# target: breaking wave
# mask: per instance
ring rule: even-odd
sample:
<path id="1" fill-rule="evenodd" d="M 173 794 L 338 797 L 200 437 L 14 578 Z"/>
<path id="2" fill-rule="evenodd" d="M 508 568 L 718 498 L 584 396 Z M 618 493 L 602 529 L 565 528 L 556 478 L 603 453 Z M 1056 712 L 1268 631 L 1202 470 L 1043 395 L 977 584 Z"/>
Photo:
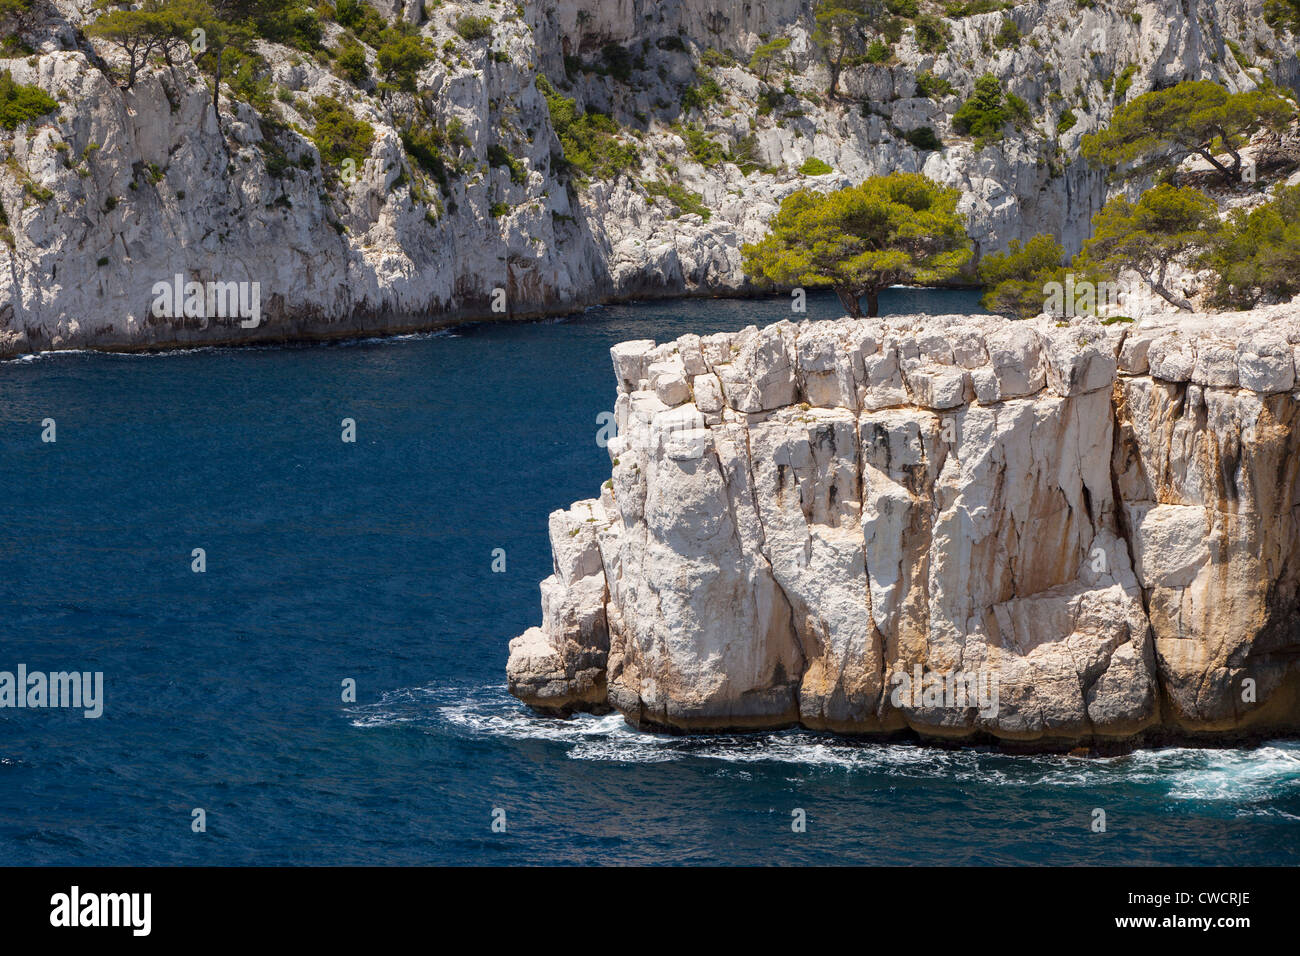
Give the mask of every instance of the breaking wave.
<path id="1" fill-rule="evenodd" d="M 1272 801 L 1300 796 L 1300 741 L 1274 741 L 1252 749 L 1161 748 L 1108 758 L 1008 754 L 989 748 L 946 749 L 910 743 L 873 743 L 796 730 L 746 734 L 675 736 L 638 731 L 626 724 L 621 715 L 579 715 L 567 720 L 541 717 L 524 708 L 499 685 L 474 688 L 418 688 L 387 692 L 377 703 L 350 708 L 349 720 L 354 728 L 417 727 L 429 733 L 498 740 L 508 743 L 535 741 L 556 746 L 567 759 L 645 764 L 689 760 L 714 762 L 725 767 L 761 766 L 866 775 L 902 779 L 940 778 L 985 786 L 1095 789 L 1145 787 L 1171 800 L 1236 805 L 1243 814 L 1299 819 L 1268 806 Z"/>

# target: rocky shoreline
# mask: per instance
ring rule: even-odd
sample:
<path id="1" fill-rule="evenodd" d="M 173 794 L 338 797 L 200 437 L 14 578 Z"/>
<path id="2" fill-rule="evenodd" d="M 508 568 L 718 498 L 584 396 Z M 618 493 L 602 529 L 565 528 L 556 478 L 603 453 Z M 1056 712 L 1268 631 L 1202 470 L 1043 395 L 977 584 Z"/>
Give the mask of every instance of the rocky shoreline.
<path id="1" fill-rule="evenodd" d="M 957 316 L 790 323 L 664 343 L 628 342 L 613 348 L 619 434 L 609 445 L 613 473 L 598 497 L 551 514 L 554 574 L 541 584 L 544 622 L 510 643 L 509 690 L 543 714 L 616 709 L 633 725 L 682 733 L 799 727 L 848 734 L 1037 749 L 1112 749 L 1171 742 L 1236 743 L 1300 731 L 1300 473 L 1299 310 L 1283 305 L 1246 313 L 1152 318 L 1135 325 Z"/>

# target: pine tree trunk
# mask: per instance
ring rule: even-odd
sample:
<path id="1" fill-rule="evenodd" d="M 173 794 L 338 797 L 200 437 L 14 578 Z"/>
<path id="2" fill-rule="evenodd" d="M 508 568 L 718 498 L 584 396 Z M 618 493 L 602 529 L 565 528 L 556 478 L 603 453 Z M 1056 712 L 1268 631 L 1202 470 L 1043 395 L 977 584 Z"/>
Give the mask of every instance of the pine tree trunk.
<path id="1" fill-rule="evenodd" d="M 214 84 L 213 101 L 214 111 L 217 115 L 218 124 L 220 120 L 219 111 L 219 96 L 220 86 L 222 79 L 222 65 L 223 47 L 218 47 L 216 52 L 215 80 Z"/>
<path id="2" fill-rule="evenodd" d="M 836 287 L 835 291 L 842 305 L 850 317 L 855 318 L 862 318 L 862 311 L 859 297 L 854 291 L 840 287 Z"/>
<path id="3" fill-rule="evenodd" d="M 1189 300 L 1166 289 L 1163 283 L 1165 269 L 1163 266 L 1156 277 L 1143 276 L 1149 287 L 1158 295 L 1167 302 L 1184 311 L 1193 312 L 1195 308 Z"/>

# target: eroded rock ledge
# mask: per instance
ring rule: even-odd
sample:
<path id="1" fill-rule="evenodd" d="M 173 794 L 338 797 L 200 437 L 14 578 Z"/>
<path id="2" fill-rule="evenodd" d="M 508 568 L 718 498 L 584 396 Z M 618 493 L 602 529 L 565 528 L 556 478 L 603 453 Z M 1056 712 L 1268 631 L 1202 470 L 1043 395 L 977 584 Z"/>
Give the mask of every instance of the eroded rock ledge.
<path id="1" fill-rule="evenodd" d="M 1177 317 L 1125 326 L 960 316 L 792 323 L 668 342 L 630 341 L 611 349 L 618 389 L 612 477 L 599 496 L 550 516 L 555 573 L 542 582 L 543 623 L 510 643 L 510 692 L 544 713 L 617 708 L 635 725 L 686 731 L 806 727 L 861 735 L 912 730 L 926 737 L 1057 747 L 1178 738 L 1230 738 L 1300 731 L 1300 471 L 1297 370 L 1300 365 L 1300 308 L 1281 307 L 1224 316 Z M 996 712 L 895 695 L 902 674 L 996 673 Z"/>

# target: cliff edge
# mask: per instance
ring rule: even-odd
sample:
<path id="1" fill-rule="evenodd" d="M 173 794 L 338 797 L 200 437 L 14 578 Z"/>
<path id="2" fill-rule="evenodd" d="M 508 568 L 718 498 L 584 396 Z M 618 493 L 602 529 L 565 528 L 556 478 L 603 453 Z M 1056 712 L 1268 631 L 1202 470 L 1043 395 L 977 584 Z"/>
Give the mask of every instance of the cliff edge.
<path id="1" fill-rule="evenodd" d="M 608 445 L 614 469 L 600 496 L 550 516 L 555 573 L 542 582 L 543 623 L 510 643 L 510 692 L 543 713 L 617 709 L 634 725 L 685 732 L 791 726 L 875 736 L 910 730 L 923 736 L 1049 748 L 1164 739 L 1231 739 L 1300 730 L 1299 428 L 1300 310 L 1285 306 L 1246 313 L 1155 319 L 1132 325 L 955 316 L 789 323 L 669 342 L 631 341 L 613 348 L 619 434 Z"/>

